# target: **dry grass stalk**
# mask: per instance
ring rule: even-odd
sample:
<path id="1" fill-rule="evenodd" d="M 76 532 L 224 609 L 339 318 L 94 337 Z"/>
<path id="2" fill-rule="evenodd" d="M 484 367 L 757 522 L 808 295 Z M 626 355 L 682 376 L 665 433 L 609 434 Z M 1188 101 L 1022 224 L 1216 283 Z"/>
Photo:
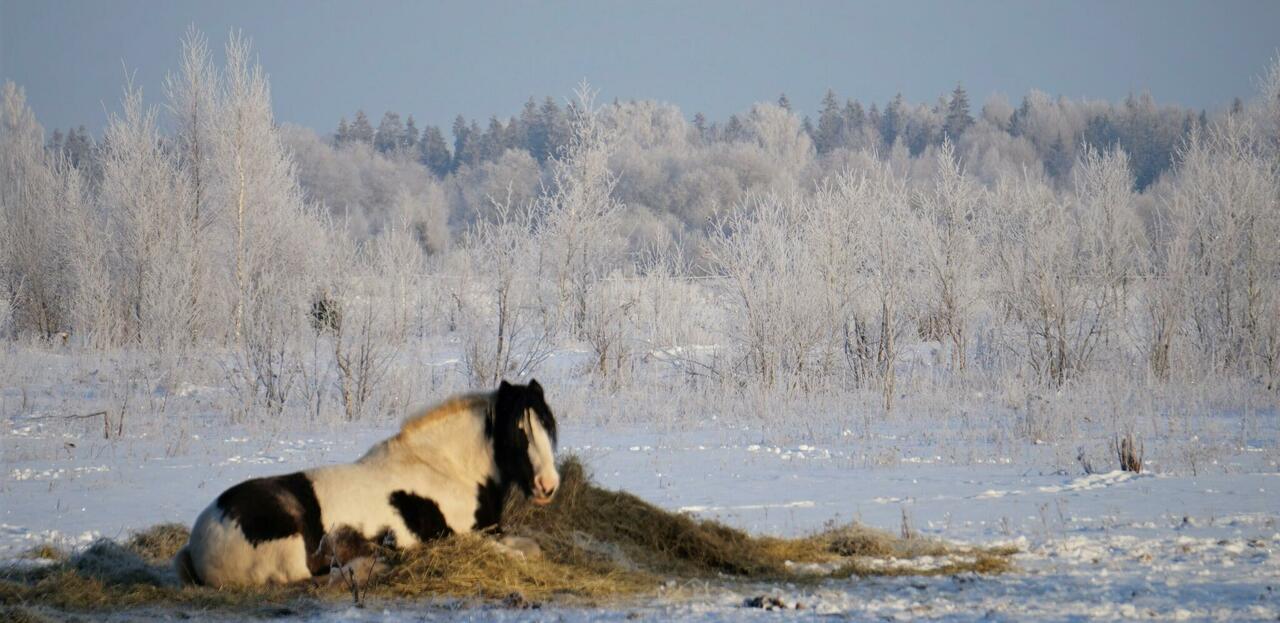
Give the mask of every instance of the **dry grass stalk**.
<path id="1" fill-rule="evenodd" d="M 1121 470 L 1134 473 L 1142 473 L 1145 451 L 1144 445 L 1139 442 L 1135 443 L 1133 434 L 1130 430 L 1123 438 L 1117 438 L 1114 446 Z"/>

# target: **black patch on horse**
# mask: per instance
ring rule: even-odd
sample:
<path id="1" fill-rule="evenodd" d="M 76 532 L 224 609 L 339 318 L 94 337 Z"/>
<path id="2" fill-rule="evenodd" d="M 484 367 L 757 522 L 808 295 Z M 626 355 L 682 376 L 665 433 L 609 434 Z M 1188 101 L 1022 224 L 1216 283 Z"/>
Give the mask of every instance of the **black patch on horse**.
<path id="1" fill-rule="evenodd" d="M 519 426 L 527 411 L 532 411 L 546 431 L 553 444 L 557 443 L 557 431 L 554 416 L 546 403 L 542 387 L 535 379 L 527 385 L 514 385 L 502 380 L 496 396 L 492 412 L 486 420 L 485 434 L 492 441 L 502 490 L 499 499 L 505 498 L 506 492 L 512 485 L 519 487 L 526 495 L 532 495 L 534 473 L 528 454 L 529 438 Z"/>
<path id="2" fill-rule="evenodd" d="M 482 484 L 478 486 L 477 498 L 478 502 L 475 512 L 475 522 L 472 530 L 481 531 L 500 532 L 500 521 L 507 492 L 509 488 L 501 485 L 490 477 Z"/>
<path id="3" fill-rule="evenodd" d="M 449 536 L 454 532 L 448 525 L 439 508 L 438 504 L 433 500 L 409 493 L 403 490 L 397 490 L 390 495 L 389 502 L 398 511 L 408 528 L 412 532 L 423 542 Z"/>
<path id="4" fill-rule="evenodd" d="M 303 472 L 292 474 L 248 480 L 232 487 L 219 496 L 216 503 L 225 518 L 235 521 L 248 541 L 255 546 L 267 541 L 285 538 L 301 534 L 309 557 L 316 551 L 324 534 L 321 510 L 311 481 Z"/>

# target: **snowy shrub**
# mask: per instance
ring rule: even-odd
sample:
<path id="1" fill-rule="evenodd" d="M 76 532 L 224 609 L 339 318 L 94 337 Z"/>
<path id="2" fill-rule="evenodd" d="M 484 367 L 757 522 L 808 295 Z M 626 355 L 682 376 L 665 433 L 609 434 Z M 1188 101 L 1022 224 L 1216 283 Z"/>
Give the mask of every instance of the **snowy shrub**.
<path id="1" fill-rule="evenodd" d="M 475 387 L 492 387 L 504 378 L 519 378 L 532 372 L 548 355 L 553 346 L 555 320 L 544 302 L 538 287 L 539 282 L 537 245 L 531 211 L 513 208 L 509 203 L 495 205 L 494 220 L 477 222 L 466 239 L 462 273 L 454 283 L 451 296 L 457 307 L 457 328 L 461 342 L 463 366 Z"/>

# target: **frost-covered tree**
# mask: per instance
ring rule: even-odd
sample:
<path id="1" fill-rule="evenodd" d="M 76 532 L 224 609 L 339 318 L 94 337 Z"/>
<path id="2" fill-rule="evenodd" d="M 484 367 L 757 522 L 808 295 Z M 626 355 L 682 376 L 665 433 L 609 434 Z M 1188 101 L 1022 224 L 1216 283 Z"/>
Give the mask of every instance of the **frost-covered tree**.
<path id="1" fill-rule="evenodd" d="M 190 285 L 189 327 L 192 341 L 208 336 L 218 323 L 213 319 L 227 314 L 225 299 L 217 294 L 226 284 L 226 275 L 216 264 L 218 246 L 226 241 L 216 237 L 222 232 L 214 224 L 219 211 L 213 204 L 213 186 L 215 182 L 212 159 L 214 155 L 214 134 L 217 130 L 219 76 L 212 62 L 206 39 L 192 27 L 184 37 L 179 72 L 165 77 L 168 112 L 173 121 L 173 148 L 176 154 L 178 174 L 183 178 L 175 187 L 184 194 L 173 206 L 180 216 L 182 229 L 190 238 L 190 247 L 183 253 Z"/>
<path id="2" fill-rule="evenodd" d="M 66 258 L 65 237 L 58 204 L 58 180 L 46 157 L 42 128 L 27 105 L 24 92 L 11 81 L 4 84 L 0 126 L 0 288 L 14 328 L 20 331 L 48 337 L 67 328 L 67 304 L 70 286 L 62 269 Z"/>
<path id="3" fill-rule="evenodd" d="M 1086 145 L 1078 162 L 1073 168 L 1073 184 L 1075 208 L 1079 222 L 1081 269 L 1091 276 L 1094 285 L 1092 314 L 1097 318 L 1105 337 L 1110 339 L 1130 312 L 1128 303 L 1135 279 L 1145 271 L 1149 246 L 1133 190 L 1134 182 L 1127 154 L 1118 148 L 1100 152 Z"/>
<path id="4" fill-rule="evenodd" d="M 247 400 L 262 400 L 271 411 L 279 412 L 293 387 L 297 332 L 314 292 L 313 272 L 315 247 L 309 241 L 321 239 L 318 224 L 304 205 L 290 154 L 285 148 L 272 116 L 269 86 L 262 69 L 252 61 L 250 43 L 237 33 L 228 40 L 215 157 L 219 201 L 226 211 L 233 271 L 232 333 L 240 358 L 240 391 Z"/>
<path id="5" fill-rule="evenodd" d="M 1057 195 L 1049 186 L 1028 176 L 1003 180 L 993 195 L 994 234 L 991 253 L 999 303 L 1018 329 L 1022 343 L 1012 345 L 1035 375 L 1045 383 L 1058 386 L 1088 371 L 1112 324 L 1113 284 L 1106 280 L 1125 273 L 1117 267 L 1108 268 L 1108 253 L 1119 262 L 1117 256 L 1131 251 L 1124 243 L 1135 235 L 1116 210 L 1130 208 L 1106 189 L 1113 189 L 1123 158 L 1117 155 L 1107 160 L 1097 159 L 1084 165 L 1101 170 L 1085 174 L 1079 194 L 1074 197 Z M 1099 179 L 1107 181 L 1101 185 L 1093 183 Z M 1107 213 L 1116 216 L 1108 222 Z"/>
<path id="6" fill-rule="evenodd" d="M 1280 257 L 1280 248 L 1274 243 L 1280 236 L 1280 210 L 1276 210 L 1280 189 L 1280 164 L 1265 146 L 1266 137 L 1246 115 L 1230 115 L 1221 122 L 1193 135 L 1181 155 L 1176 182 L 1168 204 L 1170 216 L 1189 247 L 1192 265 L 1188 289 L 1193 341 L 1201 357 L 1211 363 L 1214 372 L 1242 372 L 1264 378 L 1274 385 L 1280 363 Z"/>
<path id="7" fill-rule="evenodd" d="M 571 109 L 571 135 L 561 154 L 552 161 L 551 183 L 537 203 L 537 215 L 549 273 L 554 279 L 559 299 L 557 316 L 575 333 L 582 326 L 589 291 L 598 279 L 608 274 L 620 255 L 618 218 L 622 205 L 613 194 L 617 179 L 609 167 L 609 155 L 614 146 L 613 132 L 604 124 L 595 102 L 596 91 L 584 82 L 575 90 L 576 100 Z"/>
<path id="8" fill-rule="evenodd" d="M 494 218 L 476 222 L 466 237 L 462 278 L 454 282 L 452 296 L 457 306 L 458 327 L 463 353 L 463 362 L 472 383 L 479 387 L 494 386 L 503 378 L 518 378 L 531 373 L 550 354 L 555 333 L 553 313 L 541 304 L 542 297 L 539 291 L 538 237 L 533 210 L 513 205 L 508 196 L 495 201 Z"/>
<path id="9" fill-rule="evenodd" d="M 709 265 L 722 277 L 734 313 L 725 329 L 727 336 L 737 349 L 740 362 L 729 362 L 729 370 L 741 366 L 753 377 L 752 381 L 767 389 L 778 386 L 793 387 L 804 380 L 805 368 L 819 344 L 830 319 L 822 315 L 823 308 L 815 303 L 814 278 L 819 277 L 809 264 L 813 257 L 803 243 L 808 206 L 802 196 L 795 194 L 788 197 L 769 195 L 750 199 L 717 222 L 707 249 Z"/>
<path id="10" fill-rule="evenodd" d="M 982 267 L 979 240 L 986 217 L 984 190 L 966 175 L 950 140 L 944 142 L 936 157 L 936 169 L 930 186 L 917 194 L 916 200 L 922 211 L 923 239 L 925 262 L 930 280 L 929 313 L 925 320 L 936 337 L 949 343 L 951 365 L 954 370 L 963 370 L 966 366 L 968 342 L 968 322 L 981 295 L 979 279 Z"/>
<path id="11" fill-rule="evenodd" d="M 98 199 L 106 216 L 106 234 L 112 242 L 109 265 L 123 317 L 120 323 L 123 340 L 151 350 L 165 350 L 190 341 L 197 328 L 194 324 L 196 294 L 191 290 L 199 284 L 192 280 L 194 228 L 189 181 L 181 172 L 176 161 L 163 149 L 155 110 L 144 107 L 141 91 L 130 84 L 125 89 L 121 112 L 111 117 L 104 136 L 106 147 L 102 161 L 102 179 Z"/>
<path id="12" fill-rule="evenodd" d="M 813 160 L 813 146 L 808 134 L 804 130 L 799 119 L 786 108 L 769 104 L 757 104 L 752 108 L 744 127 L 745 138 L 751 141 L 772 159 L 771 166 L 776 173 L 775 184 L 779 191 L 788 192 L 799 187 L 803 173 Z"/>

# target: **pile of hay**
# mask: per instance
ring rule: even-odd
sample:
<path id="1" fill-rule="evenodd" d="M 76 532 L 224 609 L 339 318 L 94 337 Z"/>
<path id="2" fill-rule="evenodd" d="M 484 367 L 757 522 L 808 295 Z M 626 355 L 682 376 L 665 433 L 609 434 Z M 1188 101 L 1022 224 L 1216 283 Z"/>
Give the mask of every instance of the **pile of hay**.
<path id="1" fill-rule="evenodd" d="M 412 599 L 449 597 L 503 600 L 517 604 L 548 600 L 594 603 L 653 593 L 670 580 L 699 580 L 723 583 L 775 580 L 800 582 L 873 575 L 931 575 L 965 573 L 1000 573 L 1009 569 L 1011 550 L 963 548 L 921 538 L 904 539 L 853 524 L 797 539 L 757 537 L 724 525 L 662 510 L 628 493 L 604 490 L 592 484 L 581 463 L 570 457 L 561 467 L 561 484 L 554 503 L 538 508 L 517 495 L 507 502 L 504 531 L 536 540 L 543 555 L 516 559 L 501 551 L 484 535 L 461 535 L 416 548 L 382 553 L 389 571 L 360 587 L 361 598 Z M 169 562 L 188 537 L 186 527 L 168 523 L 138 534 L 124 544 L 103 540 L 70 557 L 47 549 L 39 554 L 52 559 L 44 564 L 0 568 L 0 608 L 40 607 L 78 611 L 128 607 L 183 607 L 263 613 L 298 612 L 352 597 L 350 583 L 338 579 L 292 587 L 224 590 L 180 586 Z"/>
<path id="2" fill-rule="evenodd" d="M 817 534 L 795 539 L 751 535 L 719 523 L 663 510 L 627 493 L 602 489 L 592 484 L 581 463 L 572 456 L 561 465 L 561 483 L 554 503 L 541 508 L 513 495 L 504 513 L 506 531 L 536 539 L 551 560 L 574 566 L 607 562 L 622 569 L 639 570 L 659 577 L 730 578 L 761 580 L 796 580 L 797 576 L 848 577 L 852 575 L 933 575 L 969 572 L 998 573 L 1009 570 L 1013 549 L 956 547 L 933 539 L 896 537 L 886 532 L 855 524 L 829 528 Z M 929 558 L 942 564 L 931 566 L 884 564 Z"/>

